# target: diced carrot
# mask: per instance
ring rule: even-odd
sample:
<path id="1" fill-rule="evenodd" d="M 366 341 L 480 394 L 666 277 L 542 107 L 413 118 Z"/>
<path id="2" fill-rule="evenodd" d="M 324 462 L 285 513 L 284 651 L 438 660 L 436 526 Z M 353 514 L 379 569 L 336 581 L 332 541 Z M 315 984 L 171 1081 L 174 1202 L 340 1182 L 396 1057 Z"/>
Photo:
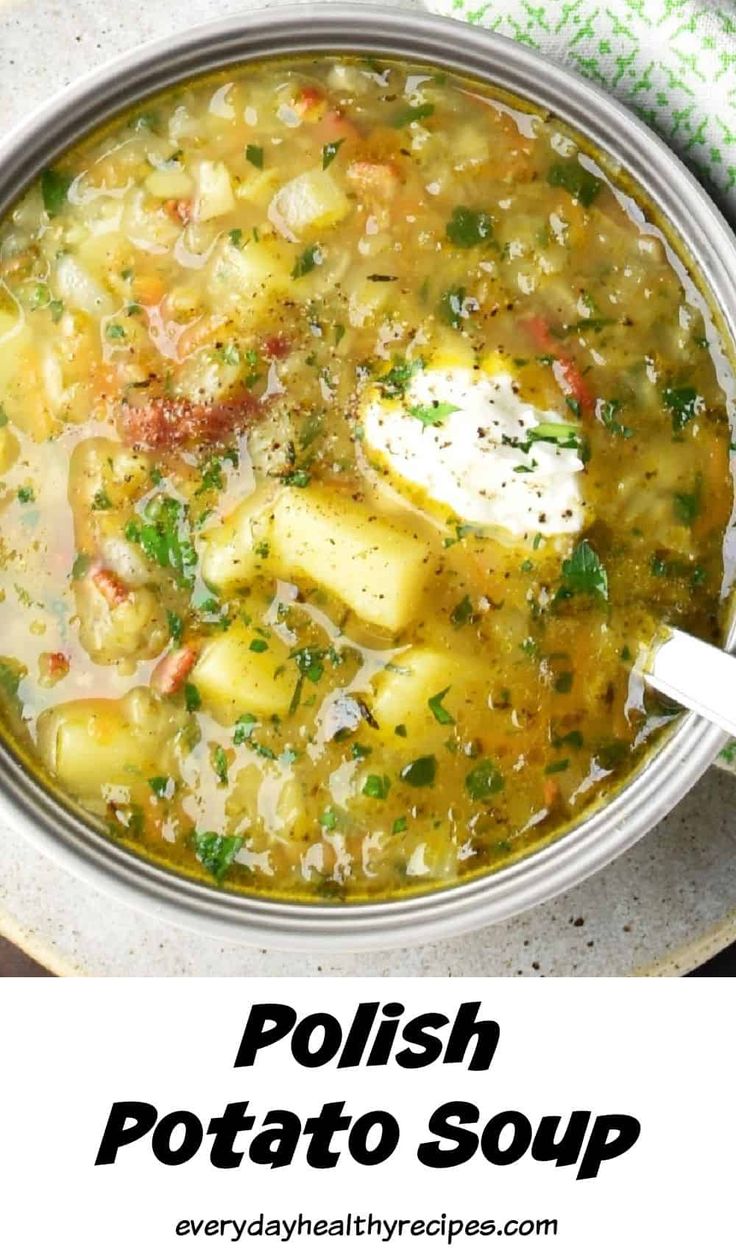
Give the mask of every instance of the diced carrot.
<path id="1" fill-rule="evenodd" d="M 180 690 L 193 667 L 197 658 L 197 651 L 193 646 L 188 645 L 167 653 L 156 665 L 151 675 L 150 684 L 155 691 L 162 695 L 171 695 Z"/>
<path id="2" fill-rule="evenodd" d="M 552 354 L 556 345 L 551 333 L 548 321 L 540 315 L 532 315 L 521 322 L 522 328 L 527 332 L 535 347 L 541 352 Z"/>
<path id="3" fill-rule="evenodd" d="M 351 162 L 346 171 L 347 178 L 360 193 L 384 201 L 389 201 L 396 193 L 400 184 L 399 172 L 393 162 L 385 162 L 362 160 Z"/>
<path id="4" fill-rule="evenodd" d="M 544 779 L 543 792 L 543 796 L 545 807 L 549 809 L 555 806 L 560 797 L 560 789 L 558 781 L 550 776 Z"/>
<path id="5" fill-rule="evenodd" d="M 360 132 L 355 124 L 351 121 L 338 109 L 330 109 L 321 119 L 315 129 L 315 138 L 318 143 L 324 144 L 342 141 L 356 140 L 360 138 Z"/>
<path id="6" fill-rule="evenodd" d="M 533 344 L 539 351 L 554 357 L 558 367 L 556 375 L 561 388 L 567 397 L 575 401 L 584 413 L 592 413 L 595 403 L 595 398 L 579 368 L 569 355 L 560 351 L 559 344 L 552 334 L 548 321 L 542 315 L 533 315 L 523 320 L 521 324 L 528 334 Z"/>
<path id="7" fill-rule="evenodd" d="M 210 405 L 193 402 L 185 398 L 159 397 L 134 406 L 125 401 L 121 406 L 119 423 L 123 439 L 135 448 L 168 449 L 188 444 L 208 444 L 222 441 L 250 426 L 263 410 L 258 398 L 245 390 L 238 398 Z"/>
<path id="8" fill-rule="evenodd" d="M 91 580 L 111 608 L 118 606 L 129 599 L 129 591 L 121 579 L 113 571 L 103 568 L 98 568 L 91 573 Z"/>
<path id="9" fill-rule="evenodd" d="M 137 302 L 144 305 L 154 305 L 159 303 L 166 293 L 166 286 L 160 275 L 152 273 L 135 276 L 133 283 L 133 294 Z"/>
<path id="10" fill-rule="evenodd" d="M 324 93 L 314 85 L 303 85 L 298 91 L 293 103 L 294 110 L 303 121 L 316 122 L 320 120 L 324 114 L 327 106 L 327 102 Z"/>
<path id="11" fill-rule="evenodd" d="M 169 199 L 163 203 L 164 211 L 174 220 L 186 226 L 192 220 L 193 210 L 193 205 L 191 199 Z"/>

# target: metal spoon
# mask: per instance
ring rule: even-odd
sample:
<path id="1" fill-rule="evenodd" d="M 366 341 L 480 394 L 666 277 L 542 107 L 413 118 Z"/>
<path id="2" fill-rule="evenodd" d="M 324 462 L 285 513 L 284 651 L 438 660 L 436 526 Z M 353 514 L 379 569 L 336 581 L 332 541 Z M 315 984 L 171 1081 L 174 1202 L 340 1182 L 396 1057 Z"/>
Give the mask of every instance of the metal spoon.
<path id="1" fill-rule="evenodd" d="M 663 641 L 659 641 L 644 655 L 639 667 L 645 679 L 660 692 L 719 726 L 736 738 L 736 657 L 675 628 L 668 628 Z"/>

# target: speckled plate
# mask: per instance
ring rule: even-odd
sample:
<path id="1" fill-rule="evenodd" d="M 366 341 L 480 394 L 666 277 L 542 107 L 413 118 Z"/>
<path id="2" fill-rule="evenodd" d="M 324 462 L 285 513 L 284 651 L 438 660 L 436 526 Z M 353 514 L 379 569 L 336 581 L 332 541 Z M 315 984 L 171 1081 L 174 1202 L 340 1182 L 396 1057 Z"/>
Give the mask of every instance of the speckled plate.
<path id="1" fill-rule="evenodd" d="M 688 971 L 736 939 L 736 828 L 731 817 L 736 781 L 712 770 L 661 825 L 639 844 L 592 879 L 555 900 L 504 923 L 449 942 L 391 952 L 324 958 L 262 951 L 184 931 L 95 892 L 6 829 L 0 829 L 0 931 L 56 973 L 95 975 L 445 975 L 573 975 L 678 974 Z M 68 81 L 118 53 L 179 28 L 254 6 L 233 0 L 181 0 L 174 10 L 168 0 L 126 0 L 125 6 L 103 6 L 96 0 L 77 0 L 63 7 L 52 0 L 0 0 L 0 126 L 3 131 Z M 54 57 L 37 57 L 41 47 L 54 47 Z"/>

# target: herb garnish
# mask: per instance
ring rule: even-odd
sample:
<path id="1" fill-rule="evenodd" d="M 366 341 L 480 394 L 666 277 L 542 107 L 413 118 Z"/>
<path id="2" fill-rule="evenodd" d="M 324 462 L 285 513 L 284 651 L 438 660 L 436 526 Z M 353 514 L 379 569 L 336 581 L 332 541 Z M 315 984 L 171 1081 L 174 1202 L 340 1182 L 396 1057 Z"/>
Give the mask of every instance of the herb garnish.
<path id="1" fill-rule="evenodd" d="M 560 187 L 567 191 L 585 207 L 590 207 L 597 197 L 603 185 L 602 181 L 576 161 L 561 163 L 556 163 L 550 169 L 547 176 L 547 181 L 551 186 Z"/>
<path id="2" fill-rule="evenodd" d="M 440 425 L 448 415 L 459 410 L 458 406 L 451 403 L 436 400 L 426 405 L 415 405 L 408 408 L 409 414 L 419 420 L 424 427 Z"/>
<path id="3" fill-rule="evenodd" d="M 55 217 L 66 207 L 68 191 L 72 181 L 71 177 L 55 169 L 51 168 L 43 171 L 41 178 L 41 190 L 44 207 L 50 217 Z"/>
<path id="4" fill-rule="evenodd" d="M 432 786 L 435 780 L 437 768 L 437 763 L 435 755 L 426 755 L 418 758 L 404 766 L 400 772 L 401 780 L 415 788 L 420 788 Z"/>
<path id="5" fill-rule="evenodd" d="M 593 594 L 604 600 L 608 599 L 608 581 L 606 571 L 598 556 L 585 538 L 575 548 L 569 558 L 562 562 L 562 584 L 554 599 L 565 599 L 577 594 Z"/>
<path id="6" fill-rule="evenodd" d="M 428 700 L 428 706 L 437 722 L 442 725 L 450 725 L 455 724 L 455 720 L 442 703 L 443 700 L 450 690 L 449 685 Z"/>
<path id="7" fill-rule="evenodd" d="M 222 881 L 232 865 L 244 842 L 243 838 L 239 836 L 224 836 L 211 832 L 197 832 L 193 836 L 194 847 L 197 858 L 205 869 L 209 871 L 218 883 Z"/>
<path id="8" fill-rule="evenodd" d="M 471 799 L 478 801 L 482 801 L 501 791 L 504 787 L 504 779 L 497 765 L 489 759 L 481 759 L 468 773 L 465 778 L 465 788 Z"/>
<path id="9" fill-rule="evenodd" d="M 322 149 L 322 167 L 325 171 L 335 158 L 340 148 L 344 142 L 344 139 L 333 141 L 324 145 Z"/>
<path id="10" fill-rule="evenodd" d="M 456 246 L 462 248 L 470 248 L 489 241 L 492 237 L 493 223 L 491 215 L 482 210 L 474 210 L 464 206 L 459 206 L 454 209 L 450 220 L 446 226 L 446 237 Z"/>
<path id="11" fill-rule="evenodd" d="M 312 244 L 305 249 L 297 259 L 291 272 L 291 277 L 294 279 L 304 276 L 310 272 L 323 261 L 323 254 L 318 244 Z"/>

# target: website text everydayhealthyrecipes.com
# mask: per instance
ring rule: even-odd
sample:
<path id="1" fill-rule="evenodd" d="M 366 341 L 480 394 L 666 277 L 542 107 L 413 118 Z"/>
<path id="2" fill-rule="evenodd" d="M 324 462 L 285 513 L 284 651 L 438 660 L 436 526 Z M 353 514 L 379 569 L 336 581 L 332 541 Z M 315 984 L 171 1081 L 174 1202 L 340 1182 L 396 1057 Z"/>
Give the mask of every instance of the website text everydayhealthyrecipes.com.
<path id="1" fill-rule="evenodd" d="M 261 1213 L 251 1218 L 233 1219 L 183 1218 L 175 1223 L 175 1234 L 182 1238 L 217 1238 L 234 1243 L 247 1239 L 272 1238 L 287 1244 L 295 1237 L 365 1237 L 385 1244 L 407 1238 L 434 1237 L 451 1246 L 457 1238 L 498 1236 L 553 1237 L 558 1236 L 558 1221 L 553 1218 L 510 1218 L 503 1221 L 488 1217 L 467 1219 L 441 1214 L 434 1218 L 382 1218 L 373 1213 L 361 1214 L 349 1213 L 342 1217 L 312 1218 L 300 1213 L 294 1218 L 273 1218 Z"/>

